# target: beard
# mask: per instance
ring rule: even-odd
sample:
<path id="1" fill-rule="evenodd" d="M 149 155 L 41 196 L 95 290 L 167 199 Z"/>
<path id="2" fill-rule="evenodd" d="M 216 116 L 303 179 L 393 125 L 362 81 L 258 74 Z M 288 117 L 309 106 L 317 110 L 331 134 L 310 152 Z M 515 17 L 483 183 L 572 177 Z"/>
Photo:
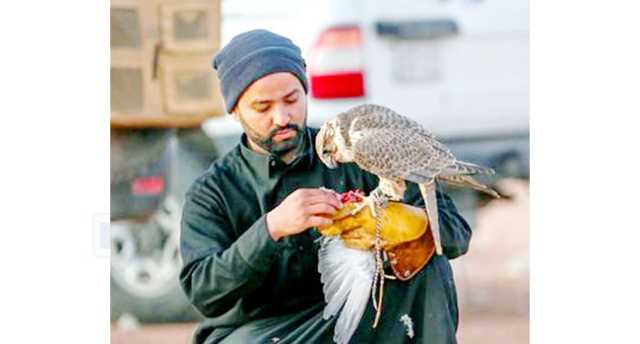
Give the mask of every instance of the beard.
<path id="1" fill-rule="evenodd" d="M 306 126 L 306 113 L 305 115 L 305 121 L 301 126 L 291 123 L 284 126 L 277 126 L 269 130 L 269 132 L 264 136 L 261 135 L 250 126 L 244 120 L 242 115 L 239 116 L 239 120 L 249 140 L 251 141 L 266 151 L 270 153 L 281 157 L 295 149 L 301 147 L 304 137 L 304 133 Z M 288 129 L 295 131 L 295 136 L 289 138 L 279 142 L 274 142 L 274 137 L 278 131 Z"/>

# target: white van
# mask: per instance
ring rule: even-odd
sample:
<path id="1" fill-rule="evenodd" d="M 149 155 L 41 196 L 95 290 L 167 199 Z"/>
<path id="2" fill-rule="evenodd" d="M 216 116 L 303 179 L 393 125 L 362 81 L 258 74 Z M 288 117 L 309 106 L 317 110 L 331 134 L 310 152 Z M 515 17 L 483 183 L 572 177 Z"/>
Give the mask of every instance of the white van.
<path id="1" fill-rule="evenodd" d="M 302 8 L 300 2 L 279 0 L 261 8 L 240 4 L 244 1 L 223 1 L 223 44 L 236 34 L 250 29 L 265 28 L 289 37 L 301 47 L 307 63 L 310 82 L 309 125 L 318 126 L 338 113 L 363 103 L 374 103 L 386 106 L 421 123 L 449 146 L 459 158 L 494 167 L 502 175 L 529 177 L 528 56 L 528 2 L 524 0 L 407 0 L 382 1 L 360 0 L 337 0 L 313 2 L 312 7 Z M 211 134 L 220 137 L 241 129 L 237 124 L 227 123 L 229 119 L 221 119 L 205 125 Z M 228 144 L 220 150 L 226 150 L 235 143 L 232 139 L 222 139 Z"/>

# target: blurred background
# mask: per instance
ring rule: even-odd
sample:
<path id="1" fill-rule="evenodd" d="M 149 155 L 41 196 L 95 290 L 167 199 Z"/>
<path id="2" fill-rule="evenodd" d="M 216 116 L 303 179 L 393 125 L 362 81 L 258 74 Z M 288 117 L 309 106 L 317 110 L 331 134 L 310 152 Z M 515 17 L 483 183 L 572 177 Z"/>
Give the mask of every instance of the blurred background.
<path id="1" fill-rule="evenodd" d="M 491 201 L 471 191 L 448 190 L 474 231 L 469 254 L 452 261 L 458 290 L 461 315 L 458 336 L 460 343 L 526 343 L 529 336 L 529 229 L 528 2 L 524 0 L 438 0 L 408 1 L 323 0 L 308 2 L 289 0 L 256 1 L 242 0 L 111 0 L 111 343 L 187 343 L 200 317 L 181 292 L 176 279 L 180 268 L 179 223 L 184 193 L 192 181 L 213 161 L 238 143 L 242 128 L 224 112 L 215 73 L 210 64 L 212 56 L 236 34 L 256 28 L 267 29 L 291 38 L 302 50 L 310 82 L 308 124 L 318 126 L 341 111 L 363 103 L 379 103 L 421 122 L 463 159 L 495 168 L 498 177 L 488 180 L 508 198 Z"/>

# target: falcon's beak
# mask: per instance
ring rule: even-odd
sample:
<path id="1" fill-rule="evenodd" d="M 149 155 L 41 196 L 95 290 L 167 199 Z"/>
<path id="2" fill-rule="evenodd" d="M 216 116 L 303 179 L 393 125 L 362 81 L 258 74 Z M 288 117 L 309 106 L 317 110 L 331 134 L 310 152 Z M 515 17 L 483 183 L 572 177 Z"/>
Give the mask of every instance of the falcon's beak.
<path id="1" fill-rule="evenodd" d="M 325 146 L 326 142 L 325 141 L 325 133 L 326 129 L 325 126 L 322 126 L 316 137 L 316 142 L 315 146 L 316 150 L 318 156 L 325 165 L 331 169 L 337 168 L 337 162 L 333 155 L 334 152 L 327 150 Z"/>
<path id="2" fill-rule="evenodd" d="M 324 164 L 331 169 L 335 169 L 337 166 L 338 165 L 336 161 L 333 156 L 334 155 L 328 154 L 327 157 L 327 161 L 322 161 L 326 163 Z"/>

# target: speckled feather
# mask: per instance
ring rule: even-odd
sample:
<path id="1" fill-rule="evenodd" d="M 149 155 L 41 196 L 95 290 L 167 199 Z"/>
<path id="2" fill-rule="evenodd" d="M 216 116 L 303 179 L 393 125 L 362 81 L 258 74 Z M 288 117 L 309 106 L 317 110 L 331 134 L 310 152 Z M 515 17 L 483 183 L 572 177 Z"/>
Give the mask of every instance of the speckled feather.
<path id="1" fill-rule="evenodd" d="M 358 131 L 359 136 L 353 143 L 354 161 L 362 168 L 381 177 L 392 179 L 404 179 L 419 183 L 436 176 L 446 169 L 455 166 L 456 159 L 447 149 L 442 147 L 433 139 L 412 128 L 407 129 L 362 129 Z"/>
<path id="2" fill-rule="evenodd" d="M 378 105 L 367 104 L 355 108 L 342 114 L 348 120 L 353 120 L 351 126 L 340 126 L 341 130 L 345 127 L 348 132 L 346 136 L 354 154 L 354 161 L 362 168 L 379 176 L 391 179 L 404 179 L 419 183 L 424 182 L 438 175 L 444 170 L 455 169 L 456 159 L 449 149 L 436 140 L 434 135 L 416 122 L 389 109 Z M 338 121 L 344 123 L 339 114 Z"/>
<path id="3" fill-rule="evenodd" d="M 337 119 L 339 123 L 351 123 L 351 126 L 341 126 L 341 134 L 346 140 L 347 144 L 351 145 L 349 138 L 349 131 L 356 131 L 364 129 L 404 129 L 413 128 L 417 130 L 422 134 L 429 137 L 435 137 L 429 132 L 416 122 L 409 118 L 398 114 L 389 108 L 373 104 L 365 104 L 351 109 L 338 115 Z M 352 122 L 355 118 L 358 121 Z"/>

